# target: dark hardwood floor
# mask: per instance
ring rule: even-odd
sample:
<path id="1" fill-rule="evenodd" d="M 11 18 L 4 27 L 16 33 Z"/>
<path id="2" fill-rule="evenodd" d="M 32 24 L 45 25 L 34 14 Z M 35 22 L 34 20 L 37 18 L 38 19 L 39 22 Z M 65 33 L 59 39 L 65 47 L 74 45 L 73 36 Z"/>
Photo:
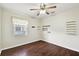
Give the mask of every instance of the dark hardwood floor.
<path id="1" fill-rule="evenodd" d="M 1 56 L 79 56 L 79 52 L 73 51 L 59 46 L 49 43 L 42 41 L 39 41 L 35 42 L 21 46 L 9 49 L 2 51 Z"/>

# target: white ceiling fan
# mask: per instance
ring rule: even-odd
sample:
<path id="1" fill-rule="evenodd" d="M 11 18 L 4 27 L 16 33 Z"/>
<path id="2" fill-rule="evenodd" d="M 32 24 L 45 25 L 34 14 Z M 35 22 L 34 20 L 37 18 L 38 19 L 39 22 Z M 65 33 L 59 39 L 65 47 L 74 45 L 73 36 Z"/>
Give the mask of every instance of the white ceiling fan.
<path id="1" fill-rule="evenodd" d="M 49 15 L 51 13 L 55 13 L 55 11 L 49 12 L 47 11 L 50 9 L 55 9 L 56 7 L 57 6 L 53 6 L 47 7 L 47 5 L 43 3 L 42 4 L 41 2 L 40 7 L 39 9 L 30 9 L 30 11 L 38 11 L 37 15 L 38 17 L 41 13 Z"/>

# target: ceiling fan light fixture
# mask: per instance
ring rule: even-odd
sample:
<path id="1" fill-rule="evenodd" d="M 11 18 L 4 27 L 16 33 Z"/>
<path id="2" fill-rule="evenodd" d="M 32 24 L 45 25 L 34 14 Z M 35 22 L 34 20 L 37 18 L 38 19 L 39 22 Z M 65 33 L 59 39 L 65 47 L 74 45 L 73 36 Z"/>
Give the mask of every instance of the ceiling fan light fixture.
<path id="1" fill-rule="evenodd" d="M 46 10 L 42 10 L 41 9 L 40 14 L 45 14 Z"/>
<path id="2" fill-rule="evenodd" d="M 55 13 L 50 11 L 55 11 L 56 7 L 57 6 L 51 6 L 47 7 L 47 5 L 43 3 L 42 4 L 41 2 L 40 7 L 39 9 L 30 9 L 31 11 L 36 10 L 37 10 L 37 16 L 39 16 L 41 14 L 45 14 L 50 15 L 50 13 Z"/>

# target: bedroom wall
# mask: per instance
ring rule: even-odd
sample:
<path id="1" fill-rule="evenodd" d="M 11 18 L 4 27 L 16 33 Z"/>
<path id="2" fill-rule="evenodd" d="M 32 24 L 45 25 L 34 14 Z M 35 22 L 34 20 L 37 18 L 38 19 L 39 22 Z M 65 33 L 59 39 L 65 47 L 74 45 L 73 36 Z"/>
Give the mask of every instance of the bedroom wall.
<path id="1" fill-rule="evenodd" d="M 43 31 L 43 35 L 45 36 L 43 38 L 46 41 L 66 48 L 71 49 L 79 52 L 79 46 L 78 45 L 79 45 L 79 8 L 73 8 L 60 13 L 55 15 L 55 16 L 50 16 L 50 17 L 43 19 L 43 23 L 42 23 L 43 25 L 51 25 L 51 27 L 49 27 L 48 31 Z M 66 34 L 66 21 L 70 19 L 74 19 L 77 20 L 77 35 L 68 35 Z M 49 32 L 48 32 L 49 31 Z"/>
<path id="2" fill-rule="evenodd" d="M 37 39 L 41 37 L 39 37 L 39 31 L 36 29 L 38 28 L 34 28 L 33 30 L 32 25 L 36 27 L 39 25 L 39 20 L 38 20 L 34 18 L 32 18 L 26 15 L 21 15 L 21 13 L 17 13 L 17 11 L 14 11 L 10 10 L 12 11 L 5 9 L 3 9 L 3 13 L 2 26 L 2 30 L 3 44 L 3 49 L 11 48 L 21 45 L 33 42 L 41 39 Z M 14 36 L 12 30 L 13 30 L 12 26 L 11 17 L 14 16 L 19 17 L 25 19 L 29 22 L 28 28 L 29 26 L 28 31 L 28 35 L 26 36 Z"/>

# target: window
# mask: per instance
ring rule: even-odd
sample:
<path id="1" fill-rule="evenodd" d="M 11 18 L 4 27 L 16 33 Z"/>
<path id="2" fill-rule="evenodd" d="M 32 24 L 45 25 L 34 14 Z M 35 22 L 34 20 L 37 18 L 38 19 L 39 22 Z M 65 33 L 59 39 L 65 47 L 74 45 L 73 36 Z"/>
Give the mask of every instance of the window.
<path id="1" fill-rule="evenodd" d="M 28 21 L 26 20 L 15 17 L 12 18 L 13 24 L 13 29 L 14 35 L 27 35 L 28 33 Z"/>

